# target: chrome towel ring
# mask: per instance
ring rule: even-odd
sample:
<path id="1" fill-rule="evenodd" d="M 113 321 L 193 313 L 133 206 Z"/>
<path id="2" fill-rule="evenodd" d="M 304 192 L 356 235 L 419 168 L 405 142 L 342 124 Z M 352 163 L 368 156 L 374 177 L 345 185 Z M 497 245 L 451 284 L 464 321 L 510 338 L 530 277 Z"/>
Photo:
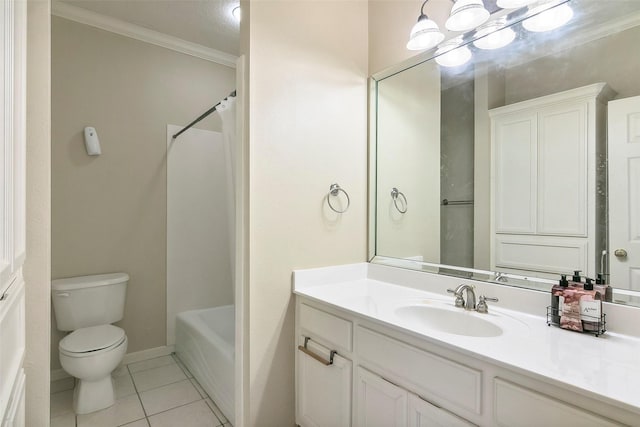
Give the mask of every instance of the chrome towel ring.
<path id="1" fill-rule="evenodd" d="M 349 209 L 350 203 L 350 199 L 348 193 L 343 189 L 336 182 L 330 186 L 330 190 L 327 196 L 327 202 L 329 206 L 334 212 L 339 213 L 345 213 Z M 331 197 L 337 197 L 341 191 L 346 196 L 347 202 L 347 206 L 343 210 L 339 210 L 334 207 L 331 202 Z"/>
<path id="2" fill-rule="evenodd" d="M 402 214 L 406 213 L 407 211 L 408 206 L 406 196 L 396 188 L 394 187 L 391 191 L 391 197 L 392 197 L 395 208 Z M 398 204 L 398 199 L 401 198 L 401 205 L 404 207 L 401 209 Z"/>

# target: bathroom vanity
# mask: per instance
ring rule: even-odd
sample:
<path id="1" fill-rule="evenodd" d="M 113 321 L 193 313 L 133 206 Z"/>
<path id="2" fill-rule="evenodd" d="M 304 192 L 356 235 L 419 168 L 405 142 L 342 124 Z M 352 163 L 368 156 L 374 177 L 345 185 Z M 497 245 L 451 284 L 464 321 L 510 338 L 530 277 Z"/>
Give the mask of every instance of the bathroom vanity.
<path id="1" fill-rule="evenodd" d="M 294 291 L 296 295 L 296 422 L 301 426 L 494 426 L 573 425 L 594 426 L 637 425 L 640 418 L 640 369 L 636 363 L 640 348 L 640 339 L 610 331 L 600 337 L 572 332 L 548 326 L 544 317 L 545 293 L 514 289 L 478 282 L 372 264 L 355 264 L 294 272 Z M 468 311 L 454 306 L 454 298 L 445 291 L 462 283 L 474 285 L 477 295 L 498 296 L 501 302 L 490 303 L 486 314 Z M 530 313 L 516 306 L 522 297 L 530 302 Z M 635 313 L 613 313 L 618 320 Z"/>

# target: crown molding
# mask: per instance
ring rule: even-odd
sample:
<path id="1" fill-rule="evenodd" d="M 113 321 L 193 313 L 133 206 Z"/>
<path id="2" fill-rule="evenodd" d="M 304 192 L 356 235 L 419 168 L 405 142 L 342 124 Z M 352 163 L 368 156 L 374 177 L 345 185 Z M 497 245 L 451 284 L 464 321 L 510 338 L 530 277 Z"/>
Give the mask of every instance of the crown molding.
<path id="1" fill-rule="evenodd" d="M 111 17 L 71 5 L 59 2 L 52 2 L 51 14 L 63 18 L 148 43 L 205 60 L 233 68 L 236 67 L 237 56 L 159 32 L 152 30 Z"/>

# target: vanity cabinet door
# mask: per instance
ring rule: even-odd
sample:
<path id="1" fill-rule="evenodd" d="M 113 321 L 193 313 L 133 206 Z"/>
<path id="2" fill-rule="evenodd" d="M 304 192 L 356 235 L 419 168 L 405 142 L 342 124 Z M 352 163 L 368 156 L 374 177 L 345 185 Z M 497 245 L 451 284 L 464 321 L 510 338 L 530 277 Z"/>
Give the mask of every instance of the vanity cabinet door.
<path id="1" fill-rule="evenodd" d="M 338 355 L 334 355 L 332 364 L 326 365 L 305 352 L 297 350 L 296 398 L 297 418 L 296 422 L 302 427 L 347 427 L 351 425 L 352 368 L 352 362 Z M 325 347 L 309 340 L 305 346 L 309 351 L 323 359 L 329 360 L 331 351 Z M 300 337 L 300 345 L 304 346 L 305 337 Z"/>
<path id="2" fill-rule="evenodd" d="M 355 425 L 358 427 L 402 427 L 407 426 L 407 406 L 408 392 L 401 388 L 358 366 L 357 377 L 357 408 Z"/>
<path id="3" fill-rule="evenodd" d="M 408 401 L 408 427 L 470 427 L 474 425 L 461 418 L 454 415 L 449 412 L 434 405 L 409 392 Z"/>

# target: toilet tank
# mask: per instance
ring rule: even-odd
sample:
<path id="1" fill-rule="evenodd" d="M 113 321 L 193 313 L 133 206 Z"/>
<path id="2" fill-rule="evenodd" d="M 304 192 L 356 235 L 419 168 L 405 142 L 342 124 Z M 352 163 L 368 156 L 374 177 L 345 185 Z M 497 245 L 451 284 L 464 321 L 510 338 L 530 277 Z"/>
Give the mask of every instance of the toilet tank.
<path id="1" fill-rule="evenodd" d="M 123 318 L 126 289 L 129 278 L 127 273 L 112 273 L 57 279 L 52 281 L 52 302 L 58 330 L 65 331 L 72 331 L 80 328 L 115 323 Z"/>

